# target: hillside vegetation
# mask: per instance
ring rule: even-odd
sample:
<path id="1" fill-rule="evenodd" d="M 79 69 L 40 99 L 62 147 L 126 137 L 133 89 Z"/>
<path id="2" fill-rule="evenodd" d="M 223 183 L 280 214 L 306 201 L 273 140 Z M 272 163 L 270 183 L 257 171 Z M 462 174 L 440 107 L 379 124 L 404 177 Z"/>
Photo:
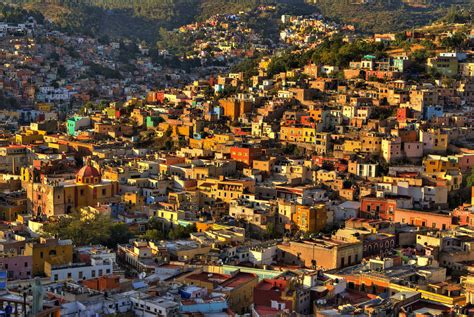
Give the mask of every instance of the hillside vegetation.
<path id="1" fill-rule="evenodd" d="M 457 12 L 471 14 L 473 7 L 474 0 L 440 0 L 422 1 L 429 4 L 424 6 L 414 6 L 407 4 L 408 0 L 376 0 L 367 4 L 358 4 L 353 0 L 8 0 L 4 2 L 16 5 L 31 12 L 40 13 L 49 21 L 66 31 L 77 31 L 92 35 L 107 35 L 111 37 L 122 37 L 138 39 L 154 42 L 160 39 L 160 28 L 171 29 L 193 22 L 203 20 L 215 14 L 222 14 L 253 10 L 259 5 L 274 4 L 278 6 L 275 16 L 269 17 L 268 23 L 277 24 L 278 15 L 283 13 L 300 15 L 311 14 L 319 11 L 329 18 L 345 23 L 353 24 L 361 31 L 371 33 L 392 32 L 428 24 L 445 16 L 453 9 Z"/>
<path id="2" fill-rule="evenodd" d="M 377 33 L 396 32 L 429 24 L 448 15 L 453 11 L 463 15 L 471 15 L 474 8 L 474 0 L 430 0 L 426 1 L 390 0 L 375 0 L 365 4 L 357 4 L 357 1 L 351 0 L 312 0 L 323 15 L 329 18 L 340 21 L 345 23 L 354 24 L 358 30 L 369 33 Z M 422 6 L 416 6 L 412 4 L 420 3 L 426 3 Z"/>

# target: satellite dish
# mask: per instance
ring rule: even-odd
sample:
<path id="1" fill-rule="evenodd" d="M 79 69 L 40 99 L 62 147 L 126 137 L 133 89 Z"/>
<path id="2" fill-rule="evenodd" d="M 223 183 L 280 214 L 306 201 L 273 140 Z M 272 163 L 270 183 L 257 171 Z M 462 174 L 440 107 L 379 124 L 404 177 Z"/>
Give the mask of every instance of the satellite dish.
<path id="1" fill-rule="evenodd" d="M 139 275 L 139 279 L 144 279 L 146 276 L 146 272 L 141 272 Z"/>

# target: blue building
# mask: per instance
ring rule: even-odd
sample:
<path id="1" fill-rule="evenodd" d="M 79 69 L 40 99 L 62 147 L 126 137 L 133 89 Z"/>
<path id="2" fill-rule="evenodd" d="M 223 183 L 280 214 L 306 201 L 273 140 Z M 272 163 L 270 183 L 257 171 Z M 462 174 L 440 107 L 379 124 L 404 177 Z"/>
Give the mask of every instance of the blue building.
<path id="1" fill-rule="evenodd" d="M 225 312 L 228 308 L 228 304 L 226 299 L 222 297 L 213 297 L 215 298 L 204 299 L 200 298 L 190 299 L 185 300 L 180 303 L 180 313 L 199 313 L 203 314 Z"/>
<path id="2" fill-rule="evenodd" d="M 423 119 L 426 120 L 430 120 L 435 117 L 442 117 L 444 113 L 444 110 L 442 106 L 438 106 L 428 105 L 429 106 L 425 106 L 423 110 Z"/>

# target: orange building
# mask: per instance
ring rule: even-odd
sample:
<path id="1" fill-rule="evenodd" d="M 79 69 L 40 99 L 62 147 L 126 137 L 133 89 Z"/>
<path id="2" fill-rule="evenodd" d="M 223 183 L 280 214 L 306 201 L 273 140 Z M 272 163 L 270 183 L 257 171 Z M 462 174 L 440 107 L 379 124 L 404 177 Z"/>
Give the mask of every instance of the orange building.
<path id="1" fill-rule="evenodd" d="M 293 215 L 293 221 L 298 230 L 305 232 L 318 232 L 324 229 L 326 225 L 327 221 L 327 214 L 325 204 L 318 204 L 320 205 L 311 206 L 297 205 L 295 213 Z"/>
<path id="2" fill-rule="evenodd" d="M 231 158 L 239 162 L 241 162 L 247 167 L 252 166 L 254 160 L 259 159 L 262 155 L 262 149 L 258 148 L 244 147 L 231 147 L 230 151 L 231 155 Z"/>
<path id="3" fill-rule="evenodd" d="M 82 284 L 87 287 L 98 291 L 109 291 L 120 288 L 120 276 L 114 275 L 111 276 L 103 276 L 96 278 L 91 279 L 82 281 Z"/>
<path id="4" fill-rule="evenodd" d="M 396 209 L 394 215 L 394 222 L 404 223 L 419 227 L 424 227 L 436 229 L 441 230 L 448 230 L 452 228 L 453 220 L 453 216 L 450 214 L 445 214 L 432 212 L 411 210 L 403 209 Z"/>
<path id="5" fill-rule="evenodd" d="M 250 112 L 252 109 L 252 104 L 250 101 L 233 99 L 222 99 L 218 101 L 220 105 L 223 108 L 224 116 L 228 117 L 233 121 L 237 120 L 242 114 Z"/>

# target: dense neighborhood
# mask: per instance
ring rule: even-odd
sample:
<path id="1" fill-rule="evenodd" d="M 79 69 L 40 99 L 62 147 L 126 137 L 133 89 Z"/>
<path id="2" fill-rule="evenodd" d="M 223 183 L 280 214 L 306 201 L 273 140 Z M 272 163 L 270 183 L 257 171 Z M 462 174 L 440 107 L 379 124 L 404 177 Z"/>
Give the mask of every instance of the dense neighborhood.
<path id="1" fill-rule="evenodd" d="M 234 14 L 220 14 L 167 32 L 168 49 L 151 47 L 148 43 L 89 36 L 56 30 L 29 17 L 21 23 L 0 22 L 0 182 L 0 309 L 7 316 L 250 316 L 254 317 L 291 316 L 474 316 L 474 30 L 471 23 L 438 23 L 397 33 L 359 34 L 353 25 L 331 22 L 319 14 L 308 16 L 281 15 L 276 39 L 265 38 L 249 21 L 249 12 Z M 277 10 L 270 5 L 257 8 L 264 15 Z"/>

